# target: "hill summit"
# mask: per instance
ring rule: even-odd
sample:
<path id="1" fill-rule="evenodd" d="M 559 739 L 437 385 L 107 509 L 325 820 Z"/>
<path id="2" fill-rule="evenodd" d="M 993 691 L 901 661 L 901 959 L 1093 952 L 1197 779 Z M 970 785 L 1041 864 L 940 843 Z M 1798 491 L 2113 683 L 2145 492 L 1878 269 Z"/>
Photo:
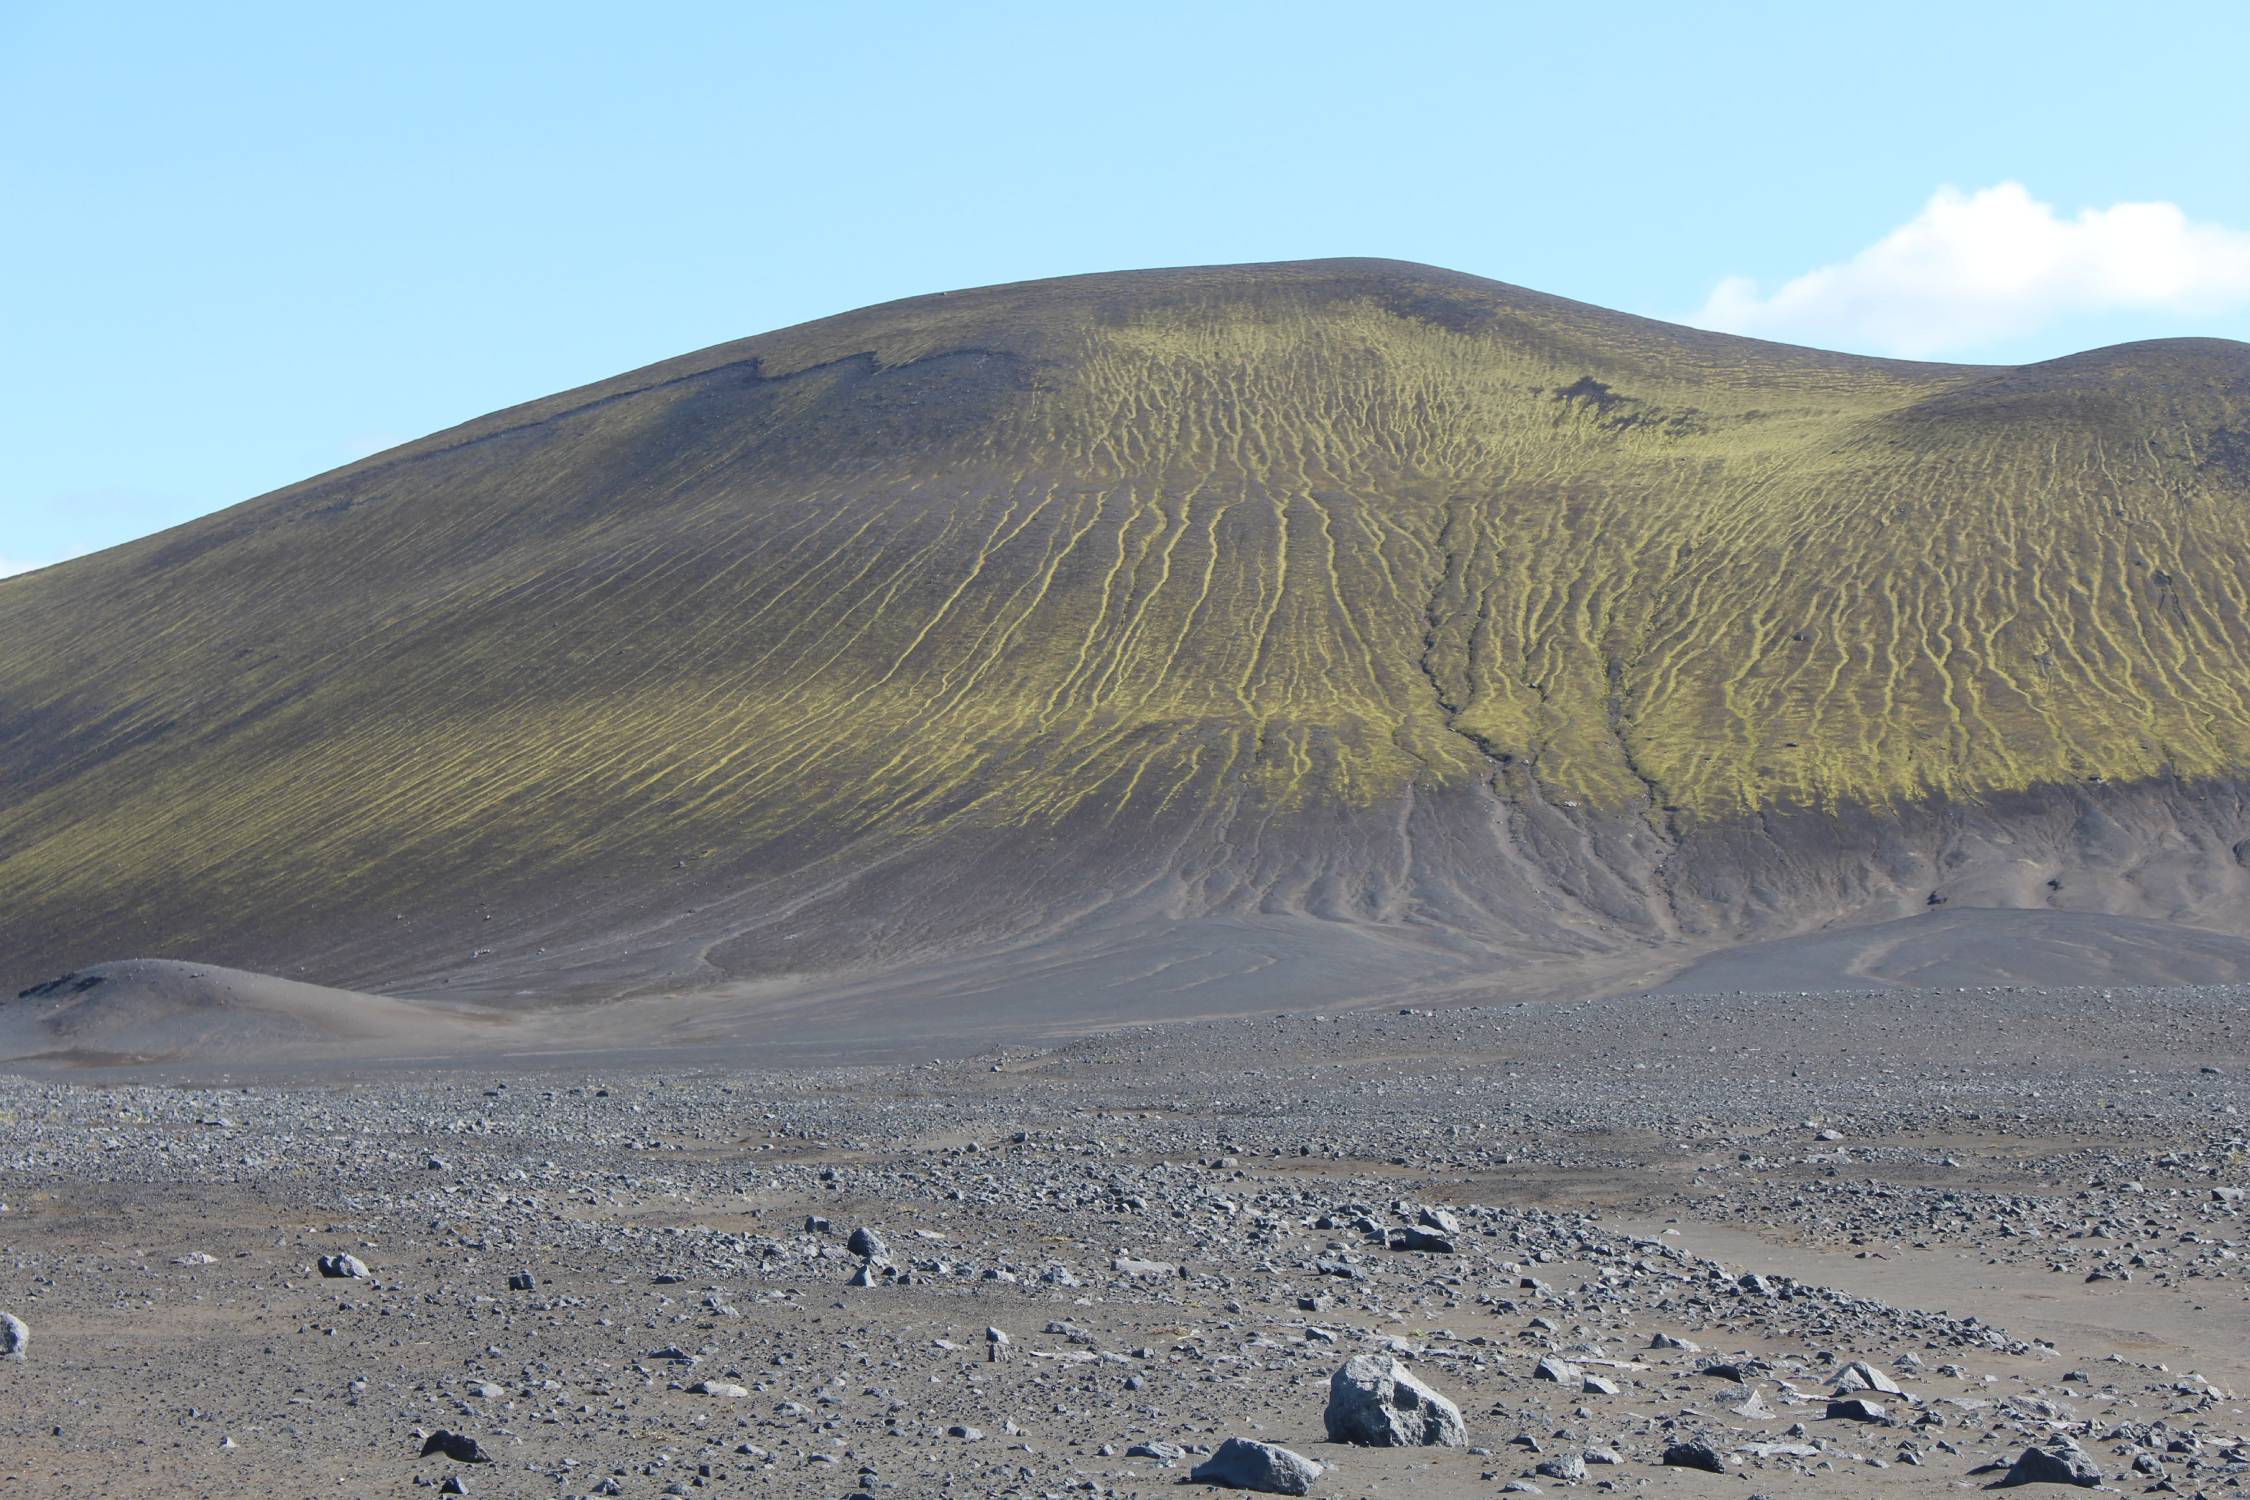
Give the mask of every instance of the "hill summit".
<path id="1" fill-rule="evenodd" d="M 1092 275 L 911 299 L 735 342 L 486 417 L 139 542 L 0 584 L 0 978 L 28 983 L 99 959 L 191 957 L 334 984 L 538 999 L 659 988 L 912 984 L 930 998 L 1117 1014 L 1210 992 L 1241 999 L 1655 974 L 1713 948 L 1957 902 L 2244 928 L 2242 767 L 2250 754 L 2250 346 L 2197 340 L 2133 344 L 2014 369 L 1853 358 L 1672 327 L 1437 269 L 1371 260 Z"/>

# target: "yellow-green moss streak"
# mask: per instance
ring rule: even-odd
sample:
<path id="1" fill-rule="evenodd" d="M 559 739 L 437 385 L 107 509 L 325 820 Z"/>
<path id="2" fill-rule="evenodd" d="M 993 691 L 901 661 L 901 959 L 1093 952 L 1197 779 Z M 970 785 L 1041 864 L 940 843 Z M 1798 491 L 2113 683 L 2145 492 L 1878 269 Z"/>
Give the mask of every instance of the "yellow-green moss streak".
<path id="1" fill-rule="evenodd" d="M 303 869 L 379 891 L 387 871 L 457 861 L 499 869 L 721 845 L 807 848 L 967 822 L 1034 828 L 1092 810 L 1109 826 L 1222 794 L 1370 806 L 1419 781 L 1481 779 L 1505 756 L 1556 796 L 1712 819 L 1764 806 L 1965 794 L 2067 780 L 2239 772 L 2250 744 L 2250 374 L 2240 345 L 2156 344 L 2016 371 L 1856 361 L 1689 333 L 1415 267 L 1340 263 L 1041 283 L 894 305 L 766 336 L 492 418 L 136 546 L 0 586 L 0 702 L 7 734 L 0 901 L 117 901 L 159 885 L 287 904 Z"/>

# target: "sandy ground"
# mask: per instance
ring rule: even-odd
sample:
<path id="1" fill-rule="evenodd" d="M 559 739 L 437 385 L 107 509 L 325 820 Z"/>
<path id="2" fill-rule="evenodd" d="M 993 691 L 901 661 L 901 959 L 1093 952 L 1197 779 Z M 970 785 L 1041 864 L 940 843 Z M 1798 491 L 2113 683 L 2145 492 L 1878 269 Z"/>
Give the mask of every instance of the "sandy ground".
<path id="1" fill-rule="evenodd" d="M 843 1068 L 700 1061 L 316 1068 L 229 1078 L 224 1063 L 0 1080 L 0 1306 L 31 1329 L 26 1361 L 0 1363 L 0 1495 L 410 1495 L 453 1477 L 476 1495 L 1151 1495 L 1168 1491 L 1228 1436 L 1278 1442 L 1328 1467 L 1314 1494 L 1441 1497 L 1600 1488 L 1683 1495 L 1913 1496 L 1993 1484 L 2028 1444 L 2073 1441 L 2113 1488 L 2231 1494 L 2250 1470 L 2250 1226 L 2243 1207 L 2250 997 L 2238 989 L 2002 989 L 1777 995 L 1658 995 L 1554 1004 L 1173 1022 L 935 1061 Z M 1328 1377 L 1354 1352 L 1396 1357 L 1461 1408 L 1467 1446 L 1372 1450 L 1324 1440 Z M 1876 1422 L 1830 1416 L 1830 1395 L 1855 1360 L 1896 1382 Z M 1725 1475 L 1664 1466 L 1665 1449 L 1699 1436 L 1726 1460 Z M 439 1428 L 474 1438 L 488 1463 L 417 1456 Z M 1451 1250 L 1386 1248 L 1417 1221 Z M 365 1279 L 315 1269 L 336 1253 L 364 1262 Z M 864 1225 L 884 1242 L 871 1259 L 846 1243 Z"/>
<path id="2" fill-rule="evenodd" d="M 0 1004 L 0 1067 L 71 1072 L 119 1066 L 268 1073 L 353 1066 L 418 1068 L 677 1066 L 682 1059 L 744 1067 L 850 1065 L 961 1057 L 997 1045 L 1050 1044 L 1117 1027 L 1327 1009 L 1444 1008 L 1659 991 L 1683 994 L 2250 984 L 2250 940 L 2221 932 L 2106 913 L 1946 906 L 1903 918 L 1832 927 L 1785 939 L 1576 964 L 1468 965 L 1442 982 L 1411 960 L 1407 939 L 1370 964 L 1365 932 L 1293 918 L 1176 923 L 1148 941 L 1082 950 L 1059 938 L 1044 946 L 980 949 L 953 957 L 635 994 L 604 1002 L 558 1003 L 533 991 L 476 987 L 457 974 L 434 987 L 372 994 L 202 963 L 145 959 L 94 964 L 45 978 Z"/>

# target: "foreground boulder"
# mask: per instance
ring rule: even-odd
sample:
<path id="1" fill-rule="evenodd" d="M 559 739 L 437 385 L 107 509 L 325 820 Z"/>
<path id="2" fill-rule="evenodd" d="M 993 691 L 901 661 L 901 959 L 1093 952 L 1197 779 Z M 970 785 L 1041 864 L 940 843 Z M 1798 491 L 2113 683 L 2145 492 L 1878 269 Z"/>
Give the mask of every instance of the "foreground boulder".
<path id="1" fill-rule="evenodd" d="M 30 1337 L 28 1326 L 14 1315 L 0 1313 L 0 1358 L 20 1362 L 26 1361 Z"/>
<path id="2" fill-rule="evenodd" d="M 427 1438 L 420 1455 L 426 1457 L 436 1454 L 459 1463 L 472 1464 L 490 1463 L 492 1459 L 475 1438 L 440 1428 Z"/>
<path id="3" fill-rule="evenodd" d="M 1881 1403 L 1865 1397 L 1842 1397 L 1832 1399 L 1827 1403 L 1826 1417 L 1831 1420 L 1845 1420 L 1881 1424 L 1890 1420 L 1887 1408 Z"/>
<path id="4" fill-rule="evenodd" d="M 1566 1453 L 1539 1462 L 1534 1469 L 1535 1475 L 1571 1484 L 1576 1484 L 1586 1479 L 1588 1466 L 1585 1457 L 1578 1453 Z"/>
<path id="5" fill-rule="evenodd" d="M 1904 1395 L 1903 1389 L 1888 1374 L 1864 1361 L 1851 1361 L 1839 1371 L 1836 1384 L 1836 1394 L 1847 1395 L 1856 1391 L 1867 1390 L 1890 1395 Z"/>
<path id="6" fill-rule="evenodd" d="M 2066 1440 L 2059 1440 L 2046 1447 L 2030 1446 L 2021 1453 L 1995 1487 L 2008 1487 L 2036 1483 L 2048 1483 L 2093 1488 L 2101 1484 L 2102 1476 L 2090 1457 L 2080 1448 Z"/>
<path id="7" fill-rule="evenodd" d="M 688 1387 L 688 1393 L 728 1399 L 743 1399 L 749 1395 L 749 1391 L 741 1385 L 722 1381 L 701 1380 Z"/>
<path id="8" fill-rule="evenodd" d="M 1323 1466 L 1283 1447 L 1239 1438 L 1228 1438 L 1212 1456 L 1193 1470 L 1189 1478 L 1194 1482 L 1266 1493 L 1290 1495 L 1306 1495 L 1323 1472 Z"/>
<path id="9" fill-rule="evenodd" d="M 1725 1457 L 1711 1440 L 1699 1437 L 1670 1444 L 1661 1455 L 1662 1466 L 1687 1468 L 1722 1474 L 1726 1472 Z"/>
<path id="10" fill-rule="evenodd" d="M 1584 1372 L 1580 1367 L 1568 1361 L 1552 1356 L 1545 1356 L 1539 1360 L 1532 1373 L 1532 1379 L 1557 1383 L 1569 1388 L 1578 1388 L 1583 1386 Z"/>
<path id="11" fill-rule="evenodd" d="M 1440 1254 L 1451 1254 L 1455 1252 L 1454 1241 L 1447 1235 L 1417 1226 L 1391 1227 L 1387 1233 L 1387 1245 L 1392 1251 Z"/>
<path id="12" fill-rule="evenodd" d="M 320 1257 L 316 1265 L 321 1276 L 332 1279 L 370 1279 L 372 1273 L 365 1263 L 349 1253 L 340 1253 Z"/>
<path id="13" fill-rule="evenodd" d="M 1463 1446 L 1466 1440 L 1463 1420 L 1456 1404 L 1422 1381 L 1395 1359 L 1373 1353 L 1355 1356 L 1333 1374 L 1324 1418 L 1329 1441 L 1365 1446 Z"/>

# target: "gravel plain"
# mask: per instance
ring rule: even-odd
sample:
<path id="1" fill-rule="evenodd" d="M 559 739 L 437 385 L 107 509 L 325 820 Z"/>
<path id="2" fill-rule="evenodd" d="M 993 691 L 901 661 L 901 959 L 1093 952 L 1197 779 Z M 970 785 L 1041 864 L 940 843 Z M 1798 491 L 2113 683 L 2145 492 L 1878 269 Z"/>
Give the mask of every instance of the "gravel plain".
<path id="1" fill-rule="evenodd" d="M 2238 1494 L 2250 1475 L 2250 991 L 2105 988 L 1686 995 L 1179 1022 L 884 1067 L 759 1067 L 757 1057 L 681 1054 L 676 1067 L 392 1068 L 228 1075 L 222 1066 L 0 1077 L 0 1312 L 21 1322 L 20 1358 L 0 1357 L 0 1495 L 1147 1496 L 1172 1492 L 1235 1438 L 1301 1455 L 1315 1495 L 1442 1497 L 1579 1491 L 1775 1497 L 1919 1495 L 2021 1483 L 2034 1494 L 2094 1482 L 2123 1493 Z M 1432 1444 L 1378 1448 L 1328 1440 L 1332 1378 L 1357 1355 L 1396 1367 L 1459 1413 Z"/>

